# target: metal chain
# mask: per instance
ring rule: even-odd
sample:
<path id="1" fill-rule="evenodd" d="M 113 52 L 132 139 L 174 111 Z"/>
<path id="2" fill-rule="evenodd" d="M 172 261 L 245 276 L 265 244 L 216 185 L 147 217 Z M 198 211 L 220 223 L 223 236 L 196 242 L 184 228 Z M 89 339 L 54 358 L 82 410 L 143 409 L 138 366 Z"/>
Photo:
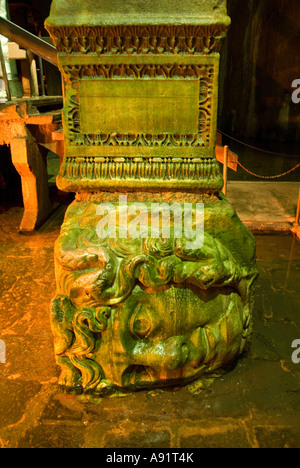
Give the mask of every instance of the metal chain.
<path id="1" fill-rule="evenodd" d="M 237 163 L 244 171 L 257 178 L 266 179 L 275 179 L 283 177 L 289 174 L 294 171 L 300 167 L 300 163 L 299 163 L 294 167 L 288 171 L 284 173 L 278 175 L 272 176 L 265 176 L 259 175 L 245 168 L 238 160 Z"/>
<path id="2" fill-rule="evenodd" d="M 262 153 L 278 156 L 285 157 L 289 157 L 300 158 L 300 155 L 292 154 L 280 153 L 271 151 L 256 147 L 241 141 L 226 133 L 218 129 L 218 133 L 219 133 L 228 138 L 240 144 L 241 145 L 249 148 L 259 152 L 264 152 Z"/>

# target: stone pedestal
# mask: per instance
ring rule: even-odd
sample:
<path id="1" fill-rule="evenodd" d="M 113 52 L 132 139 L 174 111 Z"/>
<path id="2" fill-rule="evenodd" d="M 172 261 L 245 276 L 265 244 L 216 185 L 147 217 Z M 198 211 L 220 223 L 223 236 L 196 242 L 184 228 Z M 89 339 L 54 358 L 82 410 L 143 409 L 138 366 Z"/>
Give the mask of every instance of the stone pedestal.
<path id="1" fill-rule="evenodd" d="M 172 0 L 127 1 L 113 0 L 78 1 L 54 0 L 46 26 L 59 51 L 59 64 L 67 87 L 64 120 L 66 154 L 57 183 L 60 189 L 77 193 L 75 202 L 69 207 L 55 251 L 57 282 L 57 295 L 52 304 L 51 314 L 57 360 L 62 369 L 60 384 L 66 387 L 99 393 L 116 389 L 154 388 L 191 383 L 228 369 L 244 351 L 251 337 L 251 290 L 256 274 L 254 239 L 238 219 L 234 209 L 220 193 L 223 183 L 215 153 L 219 55 L 220 45 L 230 21 L 226 14 L 226 0 L 189 0 L 175 6 Z"/>

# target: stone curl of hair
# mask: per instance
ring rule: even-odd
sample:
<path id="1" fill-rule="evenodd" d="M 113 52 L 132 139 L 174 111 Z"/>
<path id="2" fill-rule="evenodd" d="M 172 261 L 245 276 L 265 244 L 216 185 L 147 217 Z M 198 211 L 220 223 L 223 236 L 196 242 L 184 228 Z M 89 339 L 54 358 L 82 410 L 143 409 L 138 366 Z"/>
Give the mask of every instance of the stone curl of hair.
<path id="1" fill-rule="evenodd" d="M 62 235 L 56 246 L 56 259 L 68 290 L 71 301 L 77 307 L 85 305 L 92 307 L 117 305 L 129 297 L 136 285 L 140 285 L 143 289 L 156 290 L 167 286 L 183 284 L 196 286 L 202 290 L 206 290 L 212 287 L 233 287 L 245 299 L 256 276 L 257 272 L 249 268 L 244 268 L 239 265 L 229 250 L 221 241 L 206 233 L 203 245 L 196 249 L 187 248 L 189 242 L 186 238 L 178 239 L 149 238 L 145 239 L 112 239 L 108 238 L 95 240 L 94 232 L 86 232 L 77 237 L 75 245 L 70 243 L 70 239 Z"/>

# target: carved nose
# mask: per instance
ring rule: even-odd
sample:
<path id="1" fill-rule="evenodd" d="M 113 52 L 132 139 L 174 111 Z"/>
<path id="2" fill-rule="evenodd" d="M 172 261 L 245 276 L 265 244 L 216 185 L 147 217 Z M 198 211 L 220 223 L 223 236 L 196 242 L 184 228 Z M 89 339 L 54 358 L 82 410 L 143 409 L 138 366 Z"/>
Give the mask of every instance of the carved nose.
<path id="1" fill-rule="evenodd" d="M 150 345 L 145 343 L 137 345 L 132 355 L 132 358 L 135 364 L 148 366 L 157 369 L 174 370 L 183 367 L 189 358 L 190 348 L 186 338 L 178 336 L 179 337 L 173 337 L 154 345 Z"/>
<path id="2" fill-rule="evenodd" d="M 165 352 L 164 367 L 169 370 L 174 370 L 182 367 L 187 362 L 189 355 L 190 351 L 187 340 L 183 337 L 172 337 L 165 342 Z"/>

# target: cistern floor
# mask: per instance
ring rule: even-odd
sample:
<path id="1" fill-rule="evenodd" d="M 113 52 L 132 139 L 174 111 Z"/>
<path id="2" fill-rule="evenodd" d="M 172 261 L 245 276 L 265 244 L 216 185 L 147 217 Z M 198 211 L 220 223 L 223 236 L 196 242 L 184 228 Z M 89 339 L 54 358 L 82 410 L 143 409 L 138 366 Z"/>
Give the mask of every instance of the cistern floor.
<path id="1" fill-rule="evenodd" d="M 300 448 L 300 365 L 292 362 L 292 343 L 300 337 L 300 242 L 290 235 L 256 235 L 258 264 L 260 276 L 257 282 L 253 341 L 249 354 L 239 362 L 234 370 L 198 394 L 192 394 L 186 388 L 152 392 L 144 391 L 124 396 L 104 399 L 63 394 L 57 386 L 59 371 L 54 361 L 53 342 L 49 319 L 49 304 L 55 293 L 53 250 L 66 207 L 59 208 L 39 232 L 31 236 L 19 235 L 18 230 L 23 208 L 0 209 L 0 339 L 6 343 L 6 363 L 0 364 L 0 448 L 7 448 L 199 448 L 221 447 L 244 448 Z"/>

